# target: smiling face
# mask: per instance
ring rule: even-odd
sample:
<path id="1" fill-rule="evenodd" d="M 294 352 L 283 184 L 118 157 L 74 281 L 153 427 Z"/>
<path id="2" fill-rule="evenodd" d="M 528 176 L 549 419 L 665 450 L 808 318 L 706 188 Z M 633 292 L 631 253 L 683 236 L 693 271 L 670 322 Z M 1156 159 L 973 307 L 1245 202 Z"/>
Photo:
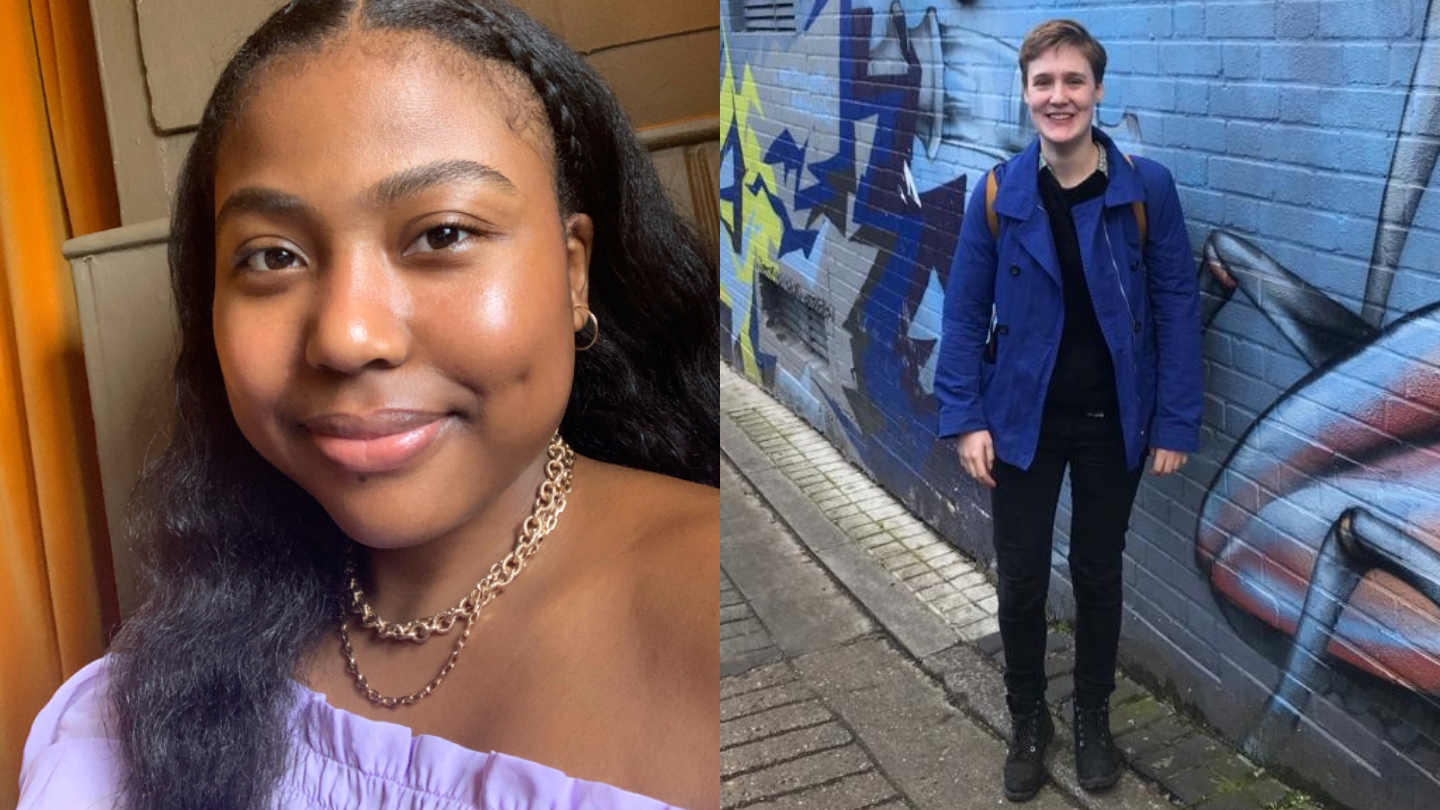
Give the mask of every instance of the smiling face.
<path id="1" fill-rule="evenodd" d="M 215 176 L 216 246 L 213 322 L 217 350 L 234 419 L 259 453 L 315 497 L 349 536 L 372 547 L 405 547 L 460 530 L 482 514 L 524 514 L 539 482 L 545 446 L 562 418 L 573 376 L 575 333 L 584 323 L 591 224 L 585 215 L 562 216 L 556 196 L 552 151 L 543 113 L 520 76 L 415 35 L 352 34 L 318 53 L 283 58 L 260 75 L 221 142 Z"/>
<path id="2" fill-rule="evenodd" d="M 1097 85 L 1091 64 L 1076 47 L 1061 45 L 1043 52 L 1027 65 L 1024 97 L 1036 129 L 1042 139 L 1062 150 L 1089 141 L 1095 107 L 1103 97 L 1103 85 Z"/>

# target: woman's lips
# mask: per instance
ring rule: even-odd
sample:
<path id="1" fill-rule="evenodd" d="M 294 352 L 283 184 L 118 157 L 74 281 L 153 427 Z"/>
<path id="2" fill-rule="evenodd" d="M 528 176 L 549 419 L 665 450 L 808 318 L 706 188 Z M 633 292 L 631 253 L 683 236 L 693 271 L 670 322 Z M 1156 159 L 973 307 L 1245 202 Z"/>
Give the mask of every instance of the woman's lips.
<path id="1" fill-rule="evenodd" d="M 446 413 L 388 410 L 363 415 L 331 414 L 307 420 L 303 424 L 322 454 L 339 466 L 352 473 L 380 473 L 400 468 L 427 449 L 435 440 L 447 421 Z"/>

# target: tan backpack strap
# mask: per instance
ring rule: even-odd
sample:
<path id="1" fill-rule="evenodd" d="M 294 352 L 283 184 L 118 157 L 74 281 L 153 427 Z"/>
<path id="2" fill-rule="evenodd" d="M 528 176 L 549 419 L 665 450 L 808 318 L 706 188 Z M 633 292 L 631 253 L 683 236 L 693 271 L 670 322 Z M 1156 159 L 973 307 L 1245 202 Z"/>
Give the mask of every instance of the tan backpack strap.
<path id="1" fill-rule="evenodd" d="M 998 238 L 999 224 L 994 205 L 998 190 L 998 182 L 995 169 L 991 168 L 987 175 L 986 186 L 986 219 L 993 238 Z"/>
<path id="2" fill-rule="evenodd" d="M 1132 202 L 1132 208 L 1137 224 L 1140 243 L 1142 247 L 1146 244 L 1148 233 L 1146 209 L 1143 201 Z M 1133 169 L 1135 163 L 1129 154 L 1124 154 L 1125 159 Z"/>

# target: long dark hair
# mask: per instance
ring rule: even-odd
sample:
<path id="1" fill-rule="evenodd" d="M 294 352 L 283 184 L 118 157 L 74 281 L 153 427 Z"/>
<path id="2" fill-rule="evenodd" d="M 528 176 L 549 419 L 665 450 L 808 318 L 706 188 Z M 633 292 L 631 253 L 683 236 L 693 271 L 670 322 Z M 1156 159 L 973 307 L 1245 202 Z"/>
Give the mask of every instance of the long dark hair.
<path id="1" fill-rule="evenodd" d="M 676 214 L 628 120 L 608 88 L 574 52 L 522 12 L 499 0 L 296 0 L 271 16 L 239 49 L 212 92 L 181 177 L 172 224 L 169 261 L 182 336 L 175 374 L 177 416 L 170 444 L 142 480 L 132 512 L 150 594 L 115 640 L 110 680 L 117 735 L 125 765 L 124 803 L 133 810 L 168 808 L 257 808 L 269 805 L 289 759 L 288 719 L 301 660 L 341 619 L 343 536 L 316 501 L 262 458 L 242 436 L 228 405 L 210 324 L 214 276 L 213 181 L 221 138 L 260 70 L 280 56 L 314 52 L 348 29 L 414 31 L 485 60 L 508 64 L 530 81 L 553 136 L 558 196 L 563 213 L 584 212 L 595 222 L 589 301 L 603 328 L 599 343 L 577 357 L 574 385 L 560 430 L 577 451 L 594 458 L 713 485 L 718 484 L 717 269 L 700 239 Z"/>

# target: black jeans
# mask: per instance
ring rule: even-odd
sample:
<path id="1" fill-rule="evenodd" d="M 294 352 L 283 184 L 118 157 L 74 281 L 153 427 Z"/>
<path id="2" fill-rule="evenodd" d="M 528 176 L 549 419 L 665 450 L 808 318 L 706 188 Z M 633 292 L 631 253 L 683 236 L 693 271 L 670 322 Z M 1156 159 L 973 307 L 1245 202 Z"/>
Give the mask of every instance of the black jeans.
<path id="1" fill-rule="evenodd" d="M 1072 507 L 1069 566 L 1076 607 L 1075 634 L 1075 696 L 1078 705 L 1093 706 L 1107 699 L 1114 689 L 1116 659 L 1121 621 L 1123 552 L 1131 511 L 1145 463 L 1128 470 L 1119 419 L 1114 415 L 1045 414 L 1035 459 L 1028 471 L 996 459 L 992 497 L 994 541 L 999 572 L 999 622 L 1006 659 L 1005 676 L 1009 706 L 1028 708 L 1043 699 L 1047 683 L 1044 665 L 1047 626 L 1045 607 L 1048 590 L 1054 522 L 1062 481 L 1067 465 L 1071 475 Z"/>

